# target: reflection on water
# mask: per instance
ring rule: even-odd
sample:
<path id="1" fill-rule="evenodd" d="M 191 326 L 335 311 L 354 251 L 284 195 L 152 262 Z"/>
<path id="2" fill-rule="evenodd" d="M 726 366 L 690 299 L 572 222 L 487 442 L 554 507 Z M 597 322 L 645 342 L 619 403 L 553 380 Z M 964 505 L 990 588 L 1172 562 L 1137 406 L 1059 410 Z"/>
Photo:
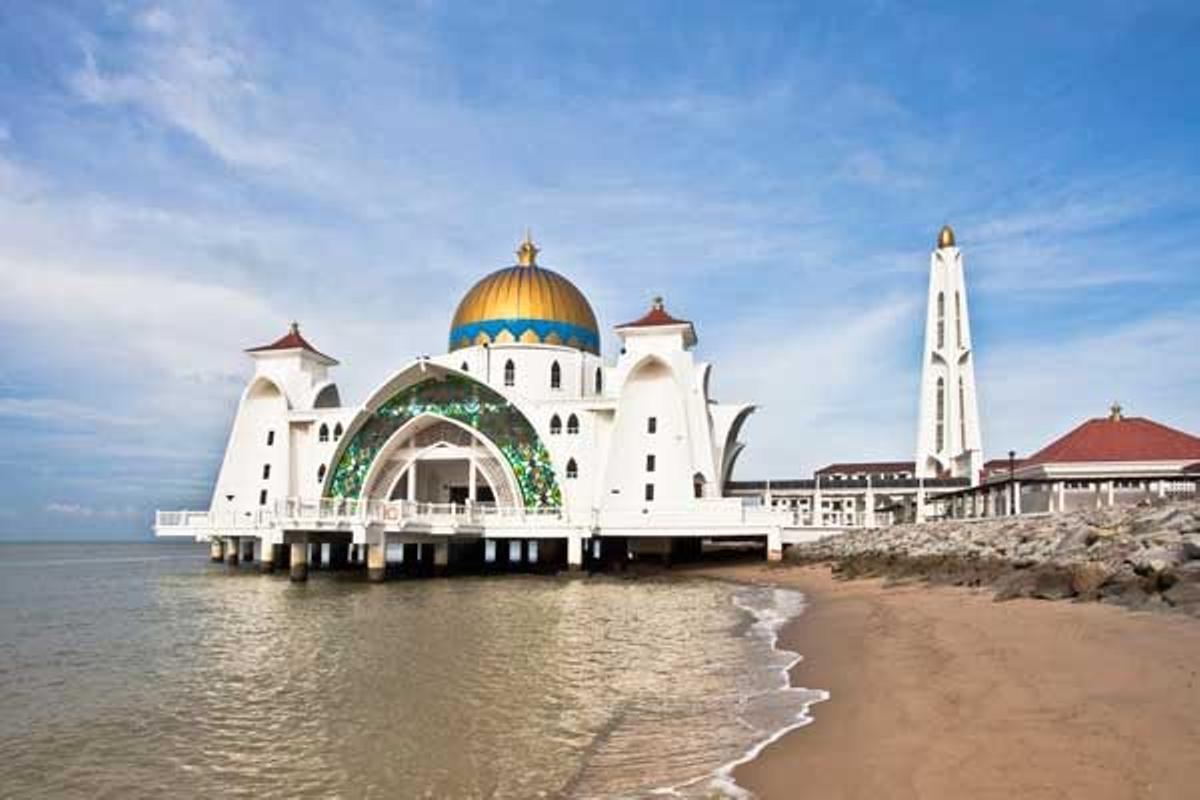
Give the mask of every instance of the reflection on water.
<path id="1" fill-rule="evenodd" d="M 167 544 L 131 545 L 0 545 L 0 792 L 6 796 L 157 796 L 552 797 L 641 796 L 663 786 L 702 796 L 713 792 L 713 772 L 795 718 L 812 694 L 777 691 L 788 656 L 769 650 L 770 620 L 799 611 L 798 594 L 693 580 L 556 579 L 532 577 L 399 581 L 380 586 L 319 573 L 305 585 L 207 563 L 203 548 Z"/>

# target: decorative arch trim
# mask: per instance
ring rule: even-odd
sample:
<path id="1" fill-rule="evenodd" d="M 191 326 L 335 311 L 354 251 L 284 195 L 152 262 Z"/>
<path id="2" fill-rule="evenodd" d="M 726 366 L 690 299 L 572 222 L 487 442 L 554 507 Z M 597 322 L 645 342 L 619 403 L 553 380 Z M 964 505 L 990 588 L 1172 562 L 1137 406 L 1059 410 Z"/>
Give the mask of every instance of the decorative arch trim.
<path id="1" fill-rule="evenodd" d="M 325 496 L 344 498 L 360 497 L 368 473 L 381 450 L 394 433 L 415 417 L 428 414 L 444 417 L 473 429 L 496 445 L 513 471 L 523 502 L 528 506 L 560 507 L 562 499 L 549 454 L 532 424 L 514 404 L 488 387 L 464 375 L 449 373 L 430 377 L 397 391 L 367 415 L 347 440 L 325 489 Z"/>

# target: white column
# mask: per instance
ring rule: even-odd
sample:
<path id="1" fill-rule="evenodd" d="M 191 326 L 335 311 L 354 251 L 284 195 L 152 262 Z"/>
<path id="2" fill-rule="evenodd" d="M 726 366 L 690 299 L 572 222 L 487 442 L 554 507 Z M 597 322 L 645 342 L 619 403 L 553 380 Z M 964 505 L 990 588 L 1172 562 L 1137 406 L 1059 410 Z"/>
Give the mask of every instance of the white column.
<path id="1" fill-rule="evenodd" d="M 920 523 L 925 521 L 925 497 L 924 480 L 919 478 L 916 499 L 916 505 L 915 522 Z"/>
<path id="2" fill-rule="evenodd" d="M 783 547 L 781 533 L 779 529 L 774 529 L 767 537 L 767 560 L 771 562 L 778 562 L 783 560 Z"/>
<path id="3" fill-rule="evenodd" d="M 468 496 L 471 503 L 475 502 L 477 498 L 477 488 L 476 461 L 473 455 L 469 462 L 469 477 Z"/>
<path id="4" fill-rule="evenodd" d="M 1115 504 L 1115 481 L 1110 479 L 1107 483 L 1106 487 L 1107 493 L 1107 505 L 1111 507 Z"/>
<path id="5" fill-rule="evenodd" d="M 1021 482 L 1017 481 L 1013 483 L 1013 508 L 1014 514 L 1019 515 L 1022 513 Z"/>
<path id="6" fill-rule="evenodd" d="M 865 504 L 864 513 L 864 525 L 869 528 L 876 528 L 875 501 L 875 497 L 870 478 L 868 475 L 868 485 L 864 500 Z"/>
<path id="7" fill-rule="evenodd" d="M 575 572 L 582 568 L 583 560 L 583 544 L 582 537 L 575 535 L 570 535 L 567 540 L 567 559 L 569 571 Z"/>
<path id="8" fill-rule="evenodd" d="M 1065 482 L 1061 481 L 1055 482 L 1055 489 L 1057 497 L 1057 502 L 1058 510 L 1060 513 L 1065 511 Z"/>
<path id="9" fill-rule="evenodd" d="M 417 468 L 418 464 L 415 459 L 409 466 L 408 483 L 408 500 L 415 502 L 417 495 L 416 489 L 417 479 Z"/>

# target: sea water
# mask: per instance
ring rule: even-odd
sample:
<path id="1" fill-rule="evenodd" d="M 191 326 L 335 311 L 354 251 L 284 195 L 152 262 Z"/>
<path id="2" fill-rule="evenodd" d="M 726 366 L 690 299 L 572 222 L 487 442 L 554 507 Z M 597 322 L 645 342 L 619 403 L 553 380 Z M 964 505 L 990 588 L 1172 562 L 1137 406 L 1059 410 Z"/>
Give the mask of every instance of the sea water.
<path id="1" fill-rule="evenodd" d="M 562 578 L 523 576 L 396 581 L 372 586 L 351 573 L 313 573 L 305 585 L 208 562 L 206 549 L 192 544 L 0 544 L 0 795 L 18 797 L 296 796 L 554 798 L 738 795 L 730 770 L 779 733 L 804 722 L 807 706 L 822 694 L 788 687 L 786 670 L 797 656 L 775 647 L 779 626 L 802 610 L 798 592 L 686 578 Z"/>

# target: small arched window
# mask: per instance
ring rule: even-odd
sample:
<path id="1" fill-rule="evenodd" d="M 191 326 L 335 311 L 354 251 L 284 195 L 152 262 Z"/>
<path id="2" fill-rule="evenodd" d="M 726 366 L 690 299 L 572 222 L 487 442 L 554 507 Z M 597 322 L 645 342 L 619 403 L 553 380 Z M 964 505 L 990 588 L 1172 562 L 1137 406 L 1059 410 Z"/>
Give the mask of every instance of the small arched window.
<path id="1" fill-rule="evenodd" d="M 515 365 L 512 360 L 508 360 L 505 364 L 504 369 L 504 385 L 510 387 L 515 385 Z"/>
<path id="2" fill-rule="evenodd" d="M 959 418 L 961 440 L 960 445 L 961 449 L 966 450 L 967 446 L 966 412 L 965 403 L 965 390 L 963 378 L 959 377 L 958 384 Z"/>
<path id="3" fill-rule="evenodd" d="M 269 480 L 271 472 L 271 466 L 269 463 L 263 465 L 262 474 L 262 480 Z"/>
<path id="4" fill-rule="evenodd" d="M 556 390 L 561 388 L 561 369 L 559 363 L 556 361 L 552 363 L 550 373 L 550 388 Z"/>
<path id="5" fill-rule="evenodd" d="M 579 434 L 579 420 L 575 414 L 571 414 L 568 419 L 566 432 L 569 434 Z"/>
<path id="6" fill-rule="evenodd" d="M 335 425 L 333 432 L 333 438 L 334 442 L 339 441 L 344 431 L 342 424 L 340 422 Z"/>
<path id="7" fill-rule="evenodd" d="M 469 372 L 469 367 L 468 363 L 466 361 L 462 362 L 462 363 L 460 368 L 462 372 Z"/>
<path id="8" fill-rule="evenodd" d="M 603 393 L 603 375 L 602 368 L 597 367 L 595 371 L 594 382 L 595 392 L 598 396 Z"/>
<path id="9" fill-rule="evenodd" d="M 327 469 L 325 464 L 321 464 L 317 472 L 317 479 L 319 483 L 323 483 L 326 475 Z"/>
<path id="10" fill-rule="evenodd" d="M 562 429 L 562 425 L 561 418 L 556 414 L 552 416 L 550 423 L 550 433 L 553 435 L 557 435 L 561 433 Z"/>
<path id="11" fill-rule="evenodd" d="M 275 437 L 275 433 L 274 430 L 269 430 L 267 433 L 266 442 L 267 446 L 273 446 Z"/>
<path id="12" fill-rule="evenodd" d="M 576 479 L 578 476 L 578 469 L 577 464 L 574 458 L 568 460 L 566 467 L 566 479 Z"/>
<path id="13" fill-rule="evenodd" d="M 329 440 L 330 432 L 327 424 L 322 423 L 319 429 L 319 442 L 328 442 Z"/>
<path id="14" fill-rule="evenodd" d="M 937 326 L 936 347 L 941 350 L 944 347 L 945 333 L 945 298 L 944 293 L 939 292 L 937 299 Z"/>

